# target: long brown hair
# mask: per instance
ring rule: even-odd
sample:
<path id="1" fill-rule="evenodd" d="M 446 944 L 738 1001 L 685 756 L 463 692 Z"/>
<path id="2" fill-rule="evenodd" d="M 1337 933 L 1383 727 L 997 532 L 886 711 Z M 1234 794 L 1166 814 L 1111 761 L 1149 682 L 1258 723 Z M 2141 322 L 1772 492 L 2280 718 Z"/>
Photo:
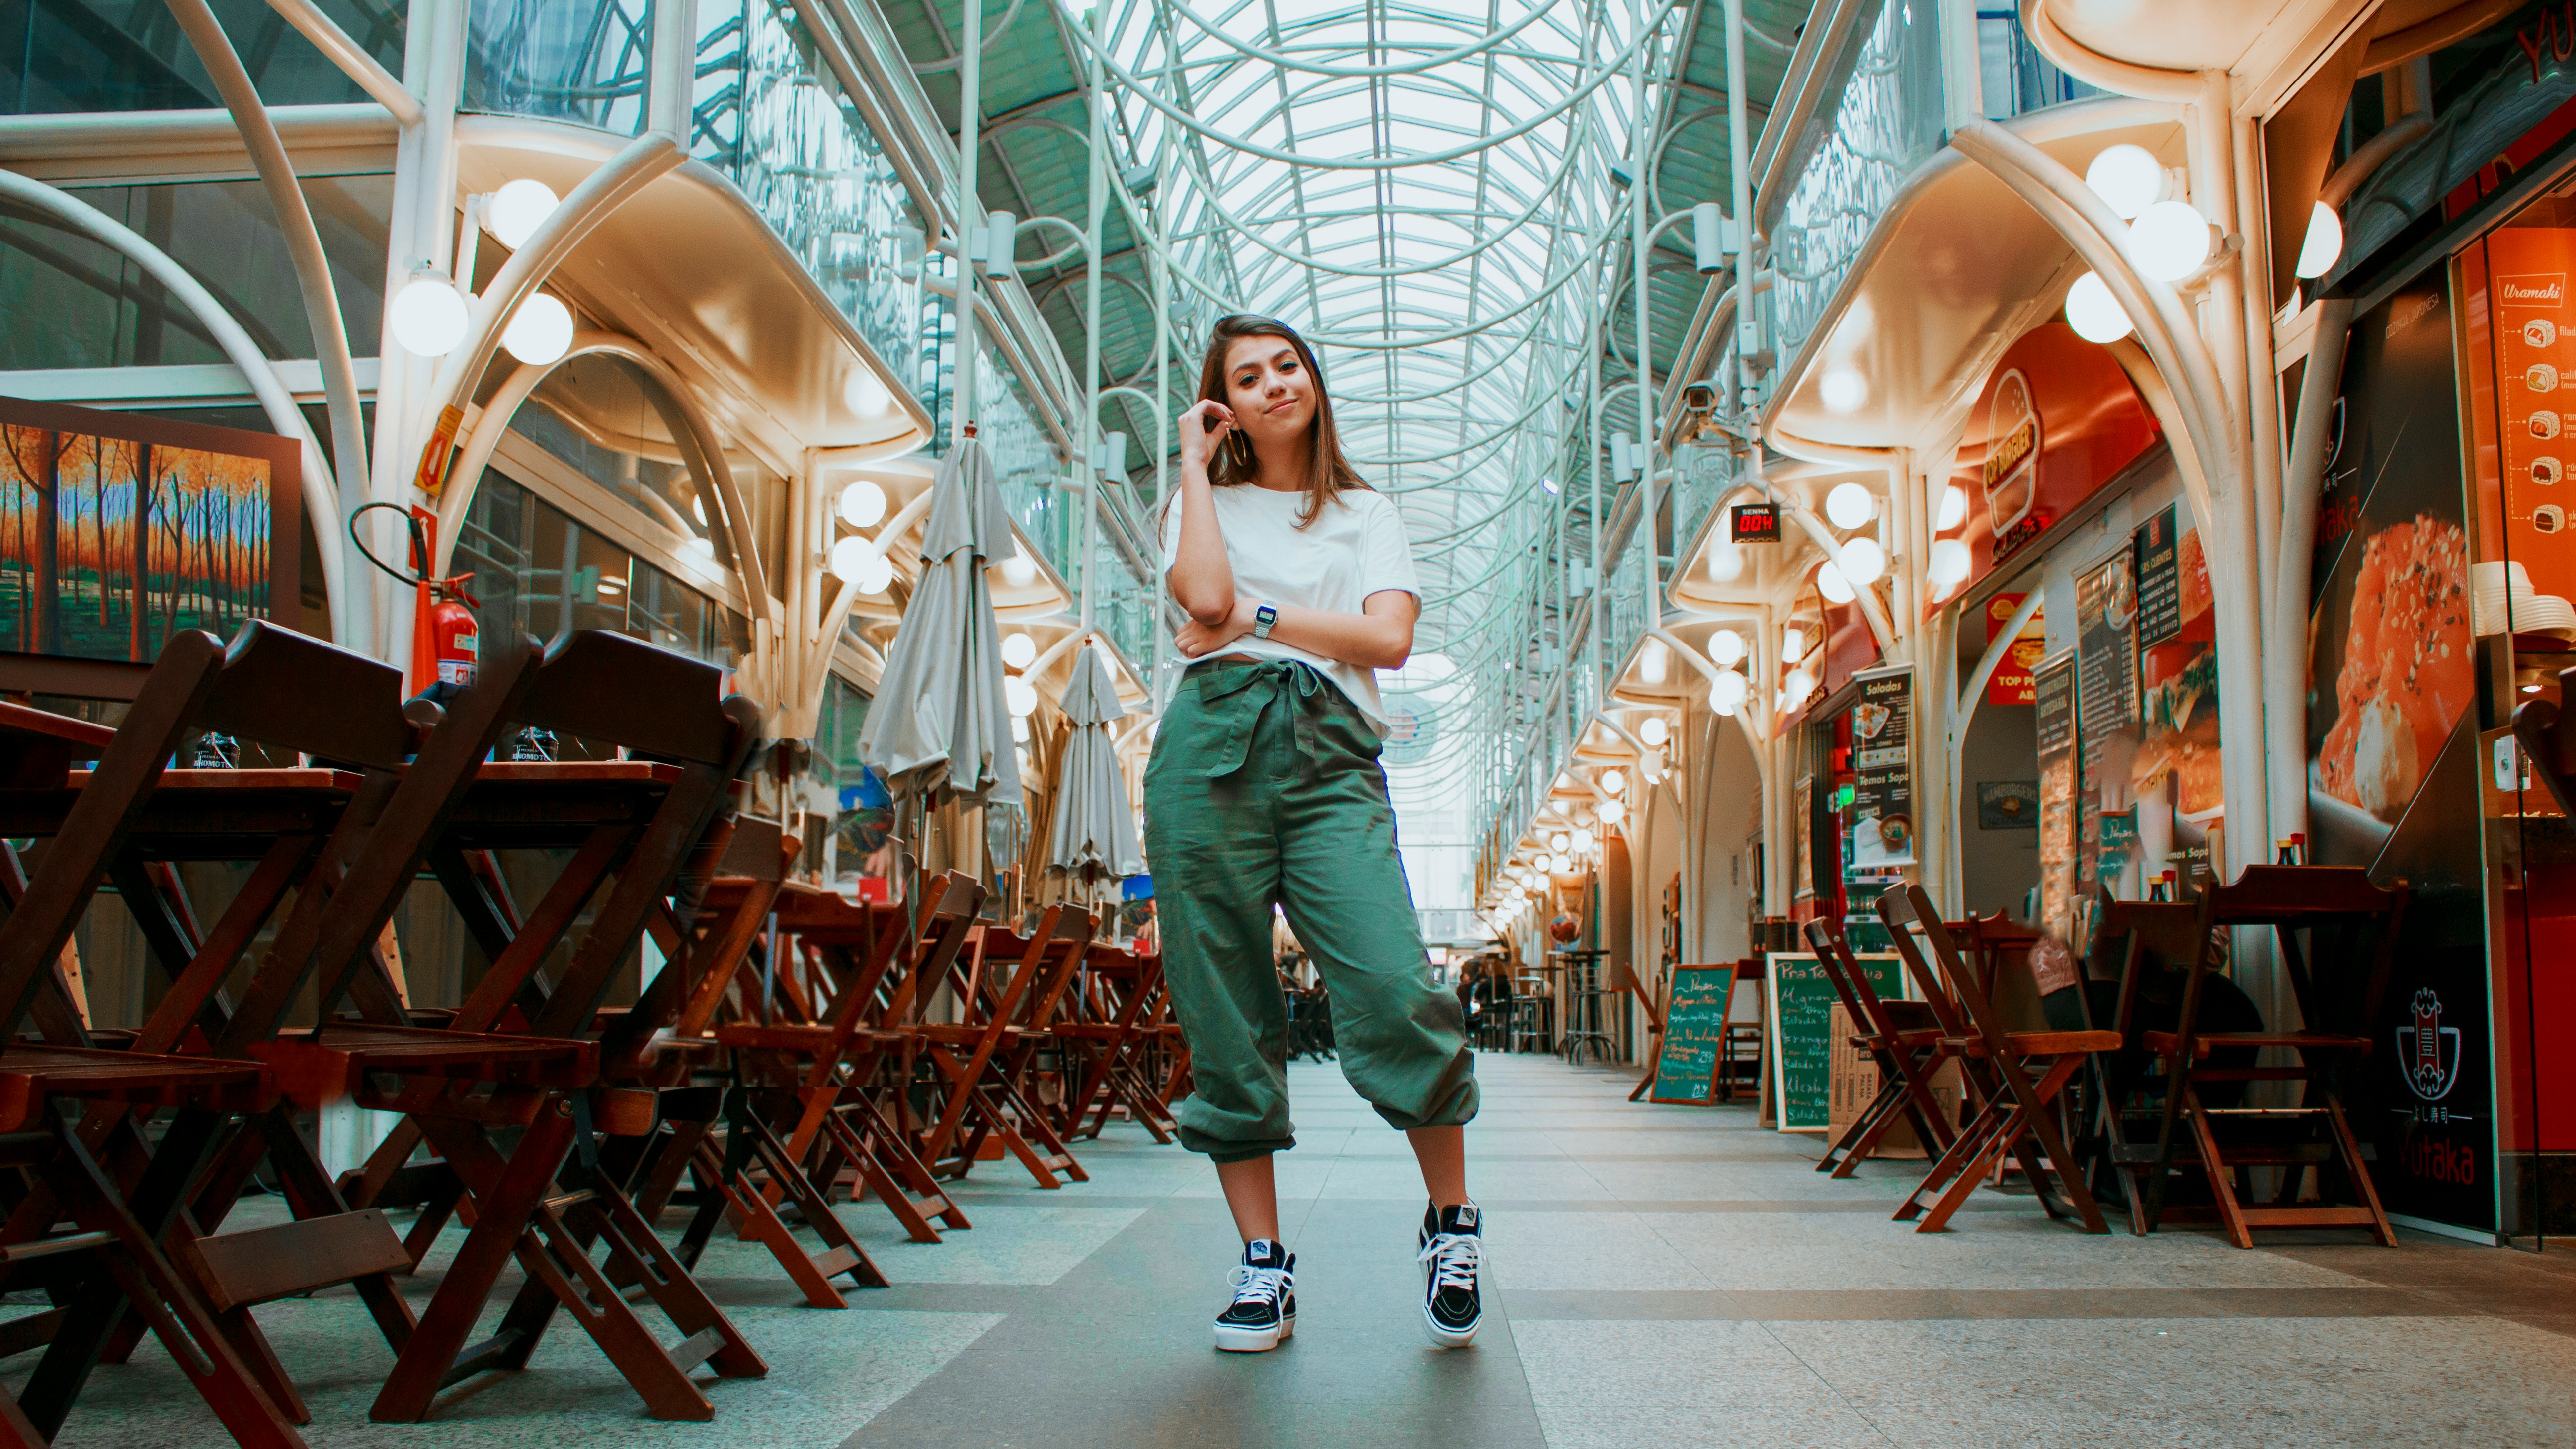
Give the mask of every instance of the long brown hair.
<path id="1" fill-rule="evenodd" d="M 1217 320 L 1204 358 L 1199 390 L 1200 398 L 1230 406 L 1225 362 L 1232 343 L 1245 338 L 1274 337 L 1290 342 L 1313 381 L 1317 409 L 1310 425 L 1311 450 L 1305 502 L 1298 515 L 1299 529 L 1311 524 L 1324 506 L 1346 489 L 1369 489 L 1342 451 L 1330 398 L 1311 348 L 1294 329 L 1276 319 L 1238 313 Z M 1250 438 L 1239 428 L 1230 433 L 1209 462 L 1209 483 L 1216 488 L 1255 483 L 1259 470 Z"/>

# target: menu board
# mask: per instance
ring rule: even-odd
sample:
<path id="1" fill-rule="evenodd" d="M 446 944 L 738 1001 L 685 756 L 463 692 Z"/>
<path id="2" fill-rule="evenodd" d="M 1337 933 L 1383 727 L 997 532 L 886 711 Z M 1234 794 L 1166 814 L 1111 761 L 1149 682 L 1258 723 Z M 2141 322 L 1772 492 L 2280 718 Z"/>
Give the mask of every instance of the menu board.
<path id="1" fill-rule="evenodd" d="M 1915 859 L 1912 795 L 1911 710 L 1912 674 L 1911 667 L 1867 672 L 1856 677 L 1861 697 L 1852 709 L 1852 762 L 1855 776 L 1853 801 L 1848 812 L 1851 834 L 1848 868 L 1858 870 L 1909 864 Z"/>
<path id="2" fill-rule="evenodd" d="M 2504 510 L 2511 539 L 2509 556 L 2525 567 L 2535 594 L 2576 598 L 2575 488 L 2566 481 L 2570 464 L 2576 461 L 2576 331 L 2576 311 L 2569 308 L 2569 277 L 2576 272 L 2576 234 L 2564 228 L 2499 229 L 2487 241 L 2492 278 L 2489 291 L 2497 369 L 2496 384 Z"/>
<path id="3" fill-rule="evenodd" d="M 1825 1132 L 1831 1121 L 1832 1011 L 1841 1001 L 1819 957 L 1813 953 L 1771 953 L 1767 956 L 1770 987 L 1766 991 L 1779 1130 L 1786 1132 Z M 1901 959 L 1892 953 L 1866 953 L 1855 958 L 1874 989 L 1883 999 L 1905 996 Z"/>
<path id="4" fill-rule="evenodd" d="M 2183 598 L 2180 539 L 2177 529 L 2177 507 L 2170 504 L 2137 529 L 2133 541 L 2136 562 L 2137 630 L 2140 647 L 2154 647 L 2180 633 L 2183 621 Z"/>
<path id="5" fill-rule="evenodd" d="M 1731 963 L 1722 965 L 1678 965 L 1673 968 L 1653 1086 L 1649 1098 L 1650 1102 L 1704 1105 L 1714 1100 L 1715 1075 L 1737 966 Z"/>
<path id="6" fill-rule="evenodd" d="M 2036 609 L 1989 677 L 1986 704 L 2023 707 L 2034 703 L 2032 673 L 2045 650 L 2044 609 Z M 2028 595 L 2009 592 L 1992 596 L 1986 603 L 1986 640 L 1990 647 Z"/>
<path id="7" fill-rule="evenodd" d="M 2036 740 L 2039 771 L 2039 816 L 2041 876 L 2041 927 L 2062 939 L 2071 939 L 2077 836 L 2076 807 L 2076 656 L 2071 650 L 2043 662 L 2035 674 Z"/>
<path id="8" fill-rule="evenodd" d="M 2127 544 L 2076 577 L 2076 647 L 2078 666 L 2077 816 L 2078 864 L 2076 890 L 2088 896 L 2097 883 L 2115 880 L 2127 857 L 2119 856 L 2110 872 L 2103 872 L 2103 813 L 2125 808 L 2137 742 L 2137 599 L 2133 549 Z"/>

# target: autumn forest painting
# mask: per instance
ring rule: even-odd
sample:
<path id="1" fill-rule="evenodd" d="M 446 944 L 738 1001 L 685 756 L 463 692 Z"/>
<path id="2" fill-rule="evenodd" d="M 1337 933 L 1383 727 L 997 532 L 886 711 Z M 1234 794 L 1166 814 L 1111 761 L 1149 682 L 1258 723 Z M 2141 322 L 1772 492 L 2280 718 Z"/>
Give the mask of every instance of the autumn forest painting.
<path id="1" fill-rule="evenodd" d="M 17 403 L 0 403 L 0 650 L 112 660 L 150 661 L 175 631 L 197 627 L 227 638 L 244 619 L 268 616 L 276 580 L 275 545 L 280 460 L 270 438 L 242 434 L 243 452 L 182 444 L 222 439 L 220 430 Z M 54 413 L 101 420 L 128 435 L 41 424 L 71 421 Z M 5 420 L 33 413 L 34 422 Z"/>

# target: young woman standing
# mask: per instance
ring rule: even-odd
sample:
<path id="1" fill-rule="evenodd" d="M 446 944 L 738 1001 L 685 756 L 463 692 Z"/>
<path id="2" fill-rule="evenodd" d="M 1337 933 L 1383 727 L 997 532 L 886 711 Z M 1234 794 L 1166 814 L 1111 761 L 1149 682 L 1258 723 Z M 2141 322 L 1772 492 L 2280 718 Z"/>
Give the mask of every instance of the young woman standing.
<path id="1" fill-rule="evenodd" d="M 1432 982 L 1401 862 L 1379 754 L 1386 727 L 1374 671 L 1401 667 L 1410 652 L 1420 598 L 1402 518 L 1345 460 L 1313 353 L 1292 329 L 1272 319 L 1233 315 L 1218 322 L 1203 365 L 1200 401 L 1181 418 L 1181 488 L 1161 528 L 1167 586 L 1190 620 L 1174 636 L 1190 666 L 1163 715 L 1146 781 L 1146 835 L 1161 920 L 1166 978 L 1192 1055 L 1193 1093 L 1175 1108 L 1183 1145 L 1212 1157 L 1245 1248 L 1214 1336 L 1220 1350 L 1266 1351 L 1294 1331 L 1293 1259 L 1280 1243 L 1272 1155 L 1295 1145 L 1283 1077 L 1289 1018 L 1270 952 L 1276 904 L 1329 987 L 1341 1065 L 1350 1084 L 1411 1141 L 1431 1200 L 1416 1244 L 1425 1279 L 1424 1323 L 1435 1344 L 1464 1347 L 1480 1324 L 1481 1223 L 1465 1189 L 1463 1128 L 1479 1101 L 1458 999 Z"/>

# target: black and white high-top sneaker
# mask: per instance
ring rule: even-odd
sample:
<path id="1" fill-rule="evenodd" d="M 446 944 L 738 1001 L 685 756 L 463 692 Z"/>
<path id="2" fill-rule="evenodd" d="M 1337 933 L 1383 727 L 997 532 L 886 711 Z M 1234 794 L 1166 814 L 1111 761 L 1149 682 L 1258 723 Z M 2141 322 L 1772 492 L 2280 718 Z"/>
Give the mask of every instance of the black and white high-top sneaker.
<path id="1" fill-rule="evenodd" d="M 1234 1298 L 1214 1322 L 1214 1343 L 1218 1349 L 1231 1352 L 1258 1352 L 1270 1350 L 1294 1334 L 1296 1311 L 1292 1277 L 1296 1259 L 1272 1239 L 1254 1239 L 1245 1246 L 1243 1261 L 1228 1274 Z"/>
<path id="2" fill-rule="evenodd" d="M 1480 1274 L 1483 1258 L 1479 1208 L 1472 1204 L 1428 1209 L 1419 1237 L 1418 1260 L 1427 1286 L 1422 1319 L 1434 1344 L 1446 1348 L 1465 1347 L 1473 1341 L 1481 1320 Z"/>

